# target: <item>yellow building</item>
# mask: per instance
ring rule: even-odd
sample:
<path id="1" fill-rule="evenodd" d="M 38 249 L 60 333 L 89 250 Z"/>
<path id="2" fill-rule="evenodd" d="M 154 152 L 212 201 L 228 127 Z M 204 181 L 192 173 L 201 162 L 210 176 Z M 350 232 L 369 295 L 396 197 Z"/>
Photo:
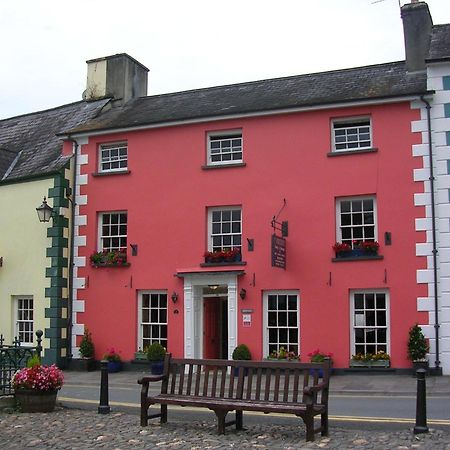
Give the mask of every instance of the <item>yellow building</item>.
<path id="1" fill-rule="evenodd" d="M 3 335 L 4 344 L 11 344 L 16 338 L 24 345 L 36 345 L 36 330 L 43 329 L 43 363 L 55 363 L 65 368 L 76 344 L 71 339 L 71 309 L 72 301 L 71 277 L 68 270 L 71 262 L 70 248 L 72 229 L 71 219 L 75 207 L 70 196 L 75 179 L 70 169 L 73 155 L 62 155 L 63 141 L 57 134 L 68 127 L 77 126 L 94 117 L 109 99 L 88 102 L 82 101 L 48 110 L 11 118 L 0 121 L 0 323 L 0 335 Z M 44 196 L 53 209 L 52 218 L 47 222 L 40 223 L 35 209 L 42 204 Z"/>

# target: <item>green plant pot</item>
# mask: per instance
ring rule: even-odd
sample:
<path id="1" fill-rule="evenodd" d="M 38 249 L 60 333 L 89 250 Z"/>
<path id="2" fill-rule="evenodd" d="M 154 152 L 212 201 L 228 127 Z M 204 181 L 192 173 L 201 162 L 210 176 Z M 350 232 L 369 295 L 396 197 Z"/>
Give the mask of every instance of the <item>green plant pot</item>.
<path id="1" fill-rule="evenodd" d="M 372 360 L 366 361 L 354 360 L 350 360 L 350 362 L 349 366 L 352 367 L 356 367 L 377 368 L 389 368 L 390 366 L 390 360 Z"/>
<path id="2" fill-rule="evenodd" d="M 134 359 L 139 361 L 144 360 L 146 361 L 148 359 L 147 356 L 146 352 L 138 352 L 140 351 L 136 352 L 135 353 Z"/>

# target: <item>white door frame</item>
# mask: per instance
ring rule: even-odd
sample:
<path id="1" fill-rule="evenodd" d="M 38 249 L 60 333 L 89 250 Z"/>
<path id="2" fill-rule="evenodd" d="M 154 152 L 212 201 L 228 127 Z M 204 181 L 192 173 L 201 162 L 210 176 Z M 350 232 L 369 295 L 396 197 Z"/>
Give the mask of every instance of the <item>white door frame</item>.
<path id="1" fill-rule="evenodd" d="M 203 287 L 214 284 L 227 286 L 228 308 L 228 359 L 232 359 L 232 353 L 238 342 L 237 335 L 237 314 L 238 310 L 237 295 L 237 273 L 194 273 L 192 274 L 184 274 L 184 358 L 202 358 L 203 354 L 203 342 L 202 338 L 203 326 Z"/>

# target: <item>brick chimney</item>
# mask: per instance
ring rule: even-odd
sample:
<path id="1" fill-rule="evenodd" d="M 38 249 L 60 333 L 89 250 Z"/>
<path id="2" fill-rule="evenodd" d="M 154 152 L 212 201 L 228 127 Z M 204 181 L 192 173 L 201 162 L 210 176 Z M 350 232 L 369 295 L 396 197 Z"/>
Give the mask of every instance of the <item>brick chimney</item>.
<path id="1" fill-rule="evenodd" d="M 416 0 L 411 0 L 411 3 L 406 4 L 401 7 L 401 15 L 403 22 L 405 46 L 405 54 L 407 70 L 410 72 L 425 70 L 425 60 L 427 56 L 430 40 L 431 32 L 433 24 L 428 5 L 424 2 Z"/>
<path id="2" fill-rule="evenodd" d="M 86 61 L 88 66 L 86 91 L 83 94 L 83 99 L 88 100 L 95 100 L 108 97 L 117 100 L 121 100 L 121 105 L 133 98 L 147 96 L 147 81 L 149 69 L 127 54 L 124 53 Z"/>

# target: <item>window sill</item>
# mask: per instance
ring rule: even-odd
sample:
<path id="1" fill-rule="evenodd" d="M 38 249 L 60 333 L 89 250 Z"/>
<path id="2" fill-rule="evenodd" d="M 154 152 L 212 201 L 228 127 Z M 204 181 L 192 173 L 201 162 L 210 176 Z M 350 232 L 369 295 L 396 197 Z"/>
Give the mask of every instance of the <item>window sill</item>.
<path id="1" fill-rule="evenodd" d="M 97 264 L 91 264 L 91 267 L 96 268 L 119 268 L 128 267 L 132 264 L 128 263 L 118 264 L 108 264 L 102 263 L 102 264 L 95 265 Z"/>
<path id="2" fill-rule="evenodd" d="M 351 261 L 372 260 L 381 260 L 385 258 L 381 255 L 363 255 L 359 256 L 339 257 L 332 258 L 332 262 L 347 262 Z"/>
<path id="3" fill-rule="evenodd" d="M 92 176 L 95 177 L 107 176 L 116 175 L 126 175 L 131 173 L 131 171 L 129 170 L 122 170 L 120 171 L 116 171 L 102 172 L 98 172 L 92 173 Z"/>
<path id="4" fill-rule="evenodd" d="M 207 263 L 202 263 L 201 262 L 200 267 L 213 267 L 232 266 L 242 266 L 248 264 L 244 261 L 226 262 L 225 260 L 225 262 Z"/>
<path id="5" fill-rule="evenodd" d="M 348 155 L 360 154 L 369 153 L 374 153 L 378 152 L 378 148 L 364 148 L 366 149 L 349 150 L 331 151 L 327 153 L 328 158 L 329 157 L 334 157 Z"/>
<path id="6" fill-rule="evenodd" d="M 201 166 L 202 170 L 220 169 L 229 168 L 245 167 L 246 165 L 246 163 L 235 163 L 231 164 L 225 164 L 205 165 Z"/>

